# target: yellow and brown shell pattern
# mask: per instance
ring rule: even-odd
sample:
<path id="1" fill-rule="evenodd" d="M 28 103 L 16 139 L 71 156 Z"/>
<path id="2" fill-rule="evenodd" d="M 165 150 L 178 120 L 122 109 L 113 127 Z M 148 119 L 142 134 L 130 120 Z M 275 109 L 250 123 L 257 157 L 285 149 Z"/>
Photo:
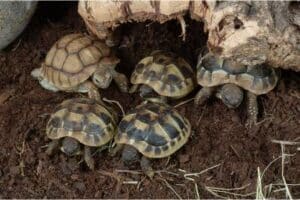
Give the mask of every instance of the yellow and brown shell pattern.
<path id="1" fill-rule="evenodd" d="M 111 52 L 109 47 L 108 47 L 102 42 L 96 39 L 86 35 L 82 34 L 70 34 L 65 36 L 56 42 L 52 47 L 48 53 L 46 57 L 45 61 L 42 65 L 41 70 L 42 76 L 59 89 L 64 90 L 69 89 L 83 82 L 89 78 L 96 70 L 98 65 L 102 58 L 110 56 Z"/>
<path id="2" fill-rule="evenodd" d="M 59 139 L 65 137 L 71 137 L 77 140 L 81 143 L 88 146 L 95 146 L 95 147 L 103 145 L 109 142 L 114 136 L 116 132 L 117 126 L 117 118 L 114 112 L 108 107 L 98 101 L 93 99 L 83 98 L 73 98 L 75 99 L 65 100 L 59 105 L 56 110 L 51 116 L 47 124 L 46 131 L 47 136 L 51 139 Z"/>
<path id="3" fill-rule="evenodd" d="M 195 86 L 194 73 L 191 67 L 183 58 L 179 57 L 174 54 L 170 52 L 162 51 L 159 50 L 152 52 L 150 56 L 144 58 L 137 64 L 135 69 L 131 76 L 131 84 L 144 84 L 152 88 L 156 92 L 160 95 L 168 97 L 180 98 L 185 96 L 193 90 Z"/>
<path id="4" fill-rule="evenodd" d="M 198 63 L 197 68 L 197 80 L 200 85 L 206 87 L 211 87 L 221 85 L 228 83 L 232 83 L 237 85 L 241 87 L 246 90 L 258 95 L 267 93 L 273 89 L 276 85 L 278 81 L 278 77 L 277 73 L 274 68 L 264 65 L 247 66 L 231 61 L 227 59 L 222 59 L 209 53 L 202 58 Z"/>
<path id="5" fill-rule="evenodd" d="M 149 102 L 143 103 L 132 110 L 120 121 L 118 128 L 118 132 L 115 138 L 115 143 L 130 145 L 134 147 L 145 156 L 151 158 L 159 158 L 166 157 L 172 154 L 182 147 L 187 142 L 191 132 L 191 126 L 188 120 L 171 107 L 164 104 Z"/>

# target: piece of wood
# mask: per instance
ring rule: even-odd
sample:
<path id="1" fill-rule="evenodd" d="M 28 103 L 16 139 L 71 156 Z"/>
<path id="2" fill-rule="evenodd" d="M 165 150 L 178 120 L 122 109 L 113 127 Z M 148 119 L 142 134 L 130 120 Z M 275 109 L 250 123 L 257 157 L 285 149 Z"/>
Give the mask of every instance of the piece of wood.
<path id="1" fill-rule="evenodd" d="M 141 0 L 129 1 L 117 0 L 95 1 L 89 1 L 81 0 L 79 2 L 78 11 L 84 20 L 89 31 L 89 32 L 98 36 L 98 38 L 106 40 L 108 45 L 112 43 L 114 39 L 112 35 L 113 30 L 121 24 L 134 21 L 137 22 L 144 22 L 148 20 L 155 21 L 162 23 L 172 19 L 176 19 L 181 16 L 187 13 L 189 8 L 189 1 L 149 1 Z M 183 29 L 185 28 L 185 25 L 181 18 L 179 19 Z M 185 30 L 182 30 L 183 34 L 185 33 Z"/>
<path id="2" fill-rule="evenodd" d="M 190 11 L 192 19 L 203 20 L 209 33 L 208 41 L 207 43 L 210 50 L 224 57 L 233 59 L 248 65 L 251 64 L 257 64 L 265 62 L 275 67 L 280 67 L 286 69 L 292 69 L 300 72 L 300 6 L 299 2 L 275 1 L 245 1 L 236 2 L 196 1 L 192 4 Z"/>
<path id="3" fill-rule="evenodd" d="M 267 63 L 274 67 L 278 67 L 300 71 L 300 2 L 276 1 L 240 1 L 236 2 L 220 1 L 171 1 L 167 0 L 161 1 L 141 1 L 137 0 L 133 1 L 108 0 L 104 1 L 88 1 L 80 0 L 78 9 L 80 14 L 86 23 L 90 31 L 95 34 L 101 39 L 105 39 L 109 38 L 113 30 L 120 24 L 133 21 L 139 22 L 148 20 L 157 21 L 162 23 L 169 20 L 177 18 L 189 12 L 192 18 L 205 23 L 205 29 L 208 33 L 208 38 L 207 45 L 212 52 L 226 58 L 230 58 L 247 65 Z"/>

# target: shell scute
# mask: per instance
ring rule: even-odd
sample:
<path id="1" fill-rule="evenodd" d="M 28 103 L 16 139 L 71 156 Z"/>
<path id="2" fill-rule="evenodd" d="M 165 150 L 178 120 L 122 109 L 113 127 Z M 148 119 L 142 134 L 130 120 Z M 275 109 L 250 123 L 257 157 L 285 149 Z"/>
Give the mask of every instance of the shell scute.
<path id="1" fill-rule="evenodd" d="M 53 117 L 49 122 L 49 126 L 50 125 L 55 128 L 58 128 L 62 126 L 62 122 L 61 118 L 57 117 Z"/>
<path id="2" fill-rule="evenodd" d="M 131 84 L 144 84 L 150 87 L 159 94 L 163 96 L 178 98 L 185 96 L 194 89 L 193 71 L 189 64 L 183 59 L 179 57 L 172 53 L 163 51 L 155 51 L 149 56 L 144 58 L 137 64 L 135 69 L 131 77 Z"/>
<path id="3" fill-rule="evenodd" d="M 42 76 L 46 79 L 52 84 L 59 89 L 64 90 L 72 89 L 72 88 L 85 81 L 94 73 L 99 65 L 99 63 L 103 57 L 109 57 L 111 53 L 110 49 L 103 42 L 99 41 L 95 38 L 90 37 L 86 35 L 80 34 L 71 34 L 65 36 L 59 40 L 54 44 L 50 50 L 47 55 L 44 63 L 41 68 Z"/>
<path id="4" fill-rule="evenodd" d="M 93 64 L 97 64 L 99 62 L 99 58 L 102 56 L 96 54 L 96 55 L 92 52 L 95 51 L 94 47 L 90 46 L 92 47 L 88 47 L 83 49 L 79 52 L 79 57 L 84 66 L 92 65 Z"/>
<path id="5" fill-rule="evenodd" d="M 75 74 L 81 72 L 83 69 L 83 65 L 81 61 L 77 55 L 75 54 L 71 55 L 69 55 L 65 61 L 63 66 L 63 70 L 68 73 L 73 74 Z"/>
<path id="6" fill-rule="evenodd" d="M 66 51 L 63 49 L 59 49 L 56 51 L 55 58 L 56 59 L 53 59 L 51 67 L 52 66 L 54 67 L 52 68 L 58 69 L 62 69 L 66 60 L 68 55 Z"/>
<path id="7" fill-rule="evenodd" d="M 155 131 L 154 127 L 148 127 L 150 128 L 146 131 L 148 132 L 143 131 L 144 139 L 145 142 L 150 145 L 157 147 L 161 146 L 166 145 L 168 141 L 161 135 L 157 134 L 156 129 Z"/>
<path id="8" fill-rule="evenodd" d="M 229 83 L 235 84 L 241 87 L 246 90 L 258 95 L 267 93 L 275 87 L 278 80 L 278 77 L 274 69 L 269 66 L 261 65 L 250 66 L 246 66 L 230 60 L 226 59 L 222 59 L 209 53 L 198 62 L 197 67 L 197 80 L 199 85 L 206 87 L 210 87 L 217 86 Z"/>
<path id="9" fill-rule="evenodd" d="M 126 144 L 134 146 L 137 150 L 147 157 L 156 158 L 169 156 L 183 146 L 187 141 L 191 131 L 191 126 L 187 119 L 186 119 L 170 107 L 164 104 L 148 102 L 140 105 L 133 109 L 131 113 L 124 116 L 118 127 L 118 132 L 115 138 L 116 143 Z"/>
<path id="10" fill-rule="evenodd" d="M 96 40 L 93 42 L 93 46 L 98 49 L 101 53 L 101 56 L 105 57 L 110 55 L 111 53 L 111 49 L 103 42 L 101 42 Z"/>
<path id="11" fill-rule="evenodd" d="M 162 124 L 161 125 L 161 126 L 163 129 L 166 134 L 167 132 L 168 137 L 172 139 L 176 139 L 175 138 L 179 137 L 180 134 L 177 128 L 172 125 L 168 123 L 164 123 Z"/>
<path id="12" fill-rule="evenodd" d="M 91 45 L 92 44 L 92 40 L 88 37 L 81 37 L 79 38 L 75 39 L 77 40 L 72 40 L 67 46 L 66 44 L 66 49 L 70 55 L 71 54 L 77 53 L 81 50 Z"/>
<path id="13" fill-rule="evenodd" d="M 84 37 L 82 34 L 77 33 L 75 34 L 70 34 L 66 36 L 65 36 L 58 40 L 56 44 L 53 44 L 58 48 L 64 48 L 70 43 L 75 40 L 79 38 Z"/>
<path id="14" fill-rule="evenodd" d="M 228 60 L 224 60 L 223 62 L 222 69 L 226 71 L 227 72 L 229 73 L 227 74 L 235 75 L 242 74 L 247 72 L 247 66 L 241 64 L 235 63 L 237 62 L 232 62 Z"/>
<path id="15" fill-rule="evenodd" d="M 51 116 L 47 124 L 46 132 L 48 137 L 51 139 L 57 139 L 65 137 L 71 137 L 77 139 L 81 143 L 88 146 L 100 146 L 105 144 L 111 140 L 114 136 L 116 131 L 116 120 L 113 114 L 108 111 L 108 109 L 95 100 L 84 98 L 74 98 L 76 99 L 67 100 L 63 102 L 58 106 L 56 110 Z M 105 119 L 101 118 L 105 115 Z"/>
<path id="16" fill-rule="evenodd" d="M 57 47 L 52 47 L 48 53 L 47 54 L 45 59 L 45 63 L 49 65 L 52 65 L 52 62 L 56 54 L 57 49 L 55 48 Z"/>

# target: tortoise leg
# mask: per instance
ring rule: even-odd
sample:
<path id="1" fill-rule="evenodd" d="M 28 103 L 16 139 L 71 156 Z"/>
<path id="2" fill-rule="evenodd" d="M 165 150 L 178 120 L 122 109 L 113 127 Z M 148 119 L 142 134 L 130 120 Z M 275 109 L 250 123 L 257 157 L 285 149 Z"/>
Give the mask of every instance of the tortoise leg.
<path id="1" fill-rule="evenodd" d="M 248 91 L 247 93 L 248 103 L 248 113 L 249 117 L 247 121 L 248 121 L 247 123 L 251 128 L 251 126 L 256 124 L 257 123 L 258 107 L 257 99 L 257 95 L 255 95 L 255 94 Z"/>
<path id="2" fill-rule="evenodd" d="M 46 79 L 42 77 L 41 68 L 35 68 L 35 69 L 31 71 L 31 76 L 39 81 L 39 84 L 45 89 L 55 92 L 59 91 L 59 89 L 52 84 Z"/>
<path id="3" fill-rule="evenodd" d="M 52 155 L 55 150 L 58 149 L 59 143 L 60 145 L 60 140 L 58 139 L 56 140 L 54 140 L 49 143 L 47 148 L 46 153 L 48 155 Z"/>
<path id="4" fill-rule="evenodd" d="M 135 162 L 139 160 L 139 154 L 137 150 L 133 147 L 129 145 L 125 145 L 122 152 L 122 160 L 125 164 L 126 165 L 130 165 Z"/>
<path id="5" fill-rule="evenodd" d="M 138 90 L 139 86 L 140 85 L 136 84 L 134 85 L 129 89 L 129 93 L 134 93 Z"/>
<path id="6" fill-rule="evenodd" d="M 101 97 L 97 87 L 91 82 L 89 81 L 87 81 L 79 85 L 78 90 L 77 88 L 77 92 L 86 93 L 88 93 L 89 98 L 95 99 L 100 101 L 101 99 Z"/>
<path id="7" fill-rule="evenodd" d="M 45 79 L 41 80 L 39 82 L 41 86 L 45 89 L 49 90 L 53 92 L 58 92 L 59 90 L 59 89 L 55 87 L 55 86 Z"/>
<path id="8" fill-rule="evenodd" d="M 206 101 L 207 101 L 210 96 L 212 96 L 213 92 L 217 89 L 214 87 L 204 87 L 200 89 L 200 90 L 195 97 L 194 103 L 197 105 L 201 105 Z"/>
<path id="9" fill-rule="evenodd" d="M 92 158 L 91 149 L 90 147 L 86 146 L 84 146 L 84 159 L 88 167 L 92 170 L 94 170 L 94 164 L 95 166 L 94 162 L 94 159 Z"/>
<path id="10" fill-rule="evenodd" d="M 121 92 L 127 93 L 128 91 L 128 84 L 129 82 L 127 78 L 124 74 L 117 72 L 113 70 L 112 74 L 113 76 L 113 78 L 114 80 Z"/>
<path id="11" fill-rule="evenodd" d="M 140 164 L 142 169 L 147 176 L 151 179 L 153 178 L 155 172 L 154 171 L 151 165 L 151 161 L 147 158 L 144 155 L 141 159 Z"/>
<path id="12" fill-rule="evenodd" d="M 116 144 L 116 146 L 112 148 L 110 152 L 109 153 L 110 156 L 114 156 L 122 149 L 124 145 L 122 144 Z"/>
<path id="13" fill-rule="evenodd" d="M 121 35 L 120 31 L 117 31 L 119 30 L 113 32 L 109 30 L 105 30 L 107 31 L 107 39 L 105 41 L 106 45 L 110 47 L 114 47 L 119 45 L 121 39 Z"/>

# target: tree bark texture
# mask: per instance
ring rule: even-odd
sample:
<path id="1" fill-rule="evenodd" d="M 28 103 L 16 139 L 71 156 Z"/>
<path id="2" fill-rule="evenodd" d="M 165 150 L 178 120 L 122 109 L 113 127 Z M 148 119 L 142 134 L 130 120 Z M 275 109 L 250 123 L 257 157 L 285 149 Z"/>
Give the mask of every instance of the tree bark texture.
<path id="1" fill-rule="evenodd" d="M 90 1 L 80 0 L 78 10 L 90 31 L 101 39 L 105 39 L 110 36 L 113 30 L 121 24 L 134 21 L 141 22 L 148 20 L 157 21 L 161 23 L 173 19 L 175 19 L 186 14 L 190 14 L 191 18 L 205 23 L 205 29 L 208 33 L 208 38 L 207 45 L 212 52 L 226 58 L 230 58 L 247 65 L 259 64 L 265 62 L 275 67 L 300 71 L 300 2 L 276 1 L 241 1 L 237 2 L 203 1 L 191 1 L 187 0 L 177 1 L 141 1 L 137 0 L 133 1 L 108 0 L 104 1 Z"/>

